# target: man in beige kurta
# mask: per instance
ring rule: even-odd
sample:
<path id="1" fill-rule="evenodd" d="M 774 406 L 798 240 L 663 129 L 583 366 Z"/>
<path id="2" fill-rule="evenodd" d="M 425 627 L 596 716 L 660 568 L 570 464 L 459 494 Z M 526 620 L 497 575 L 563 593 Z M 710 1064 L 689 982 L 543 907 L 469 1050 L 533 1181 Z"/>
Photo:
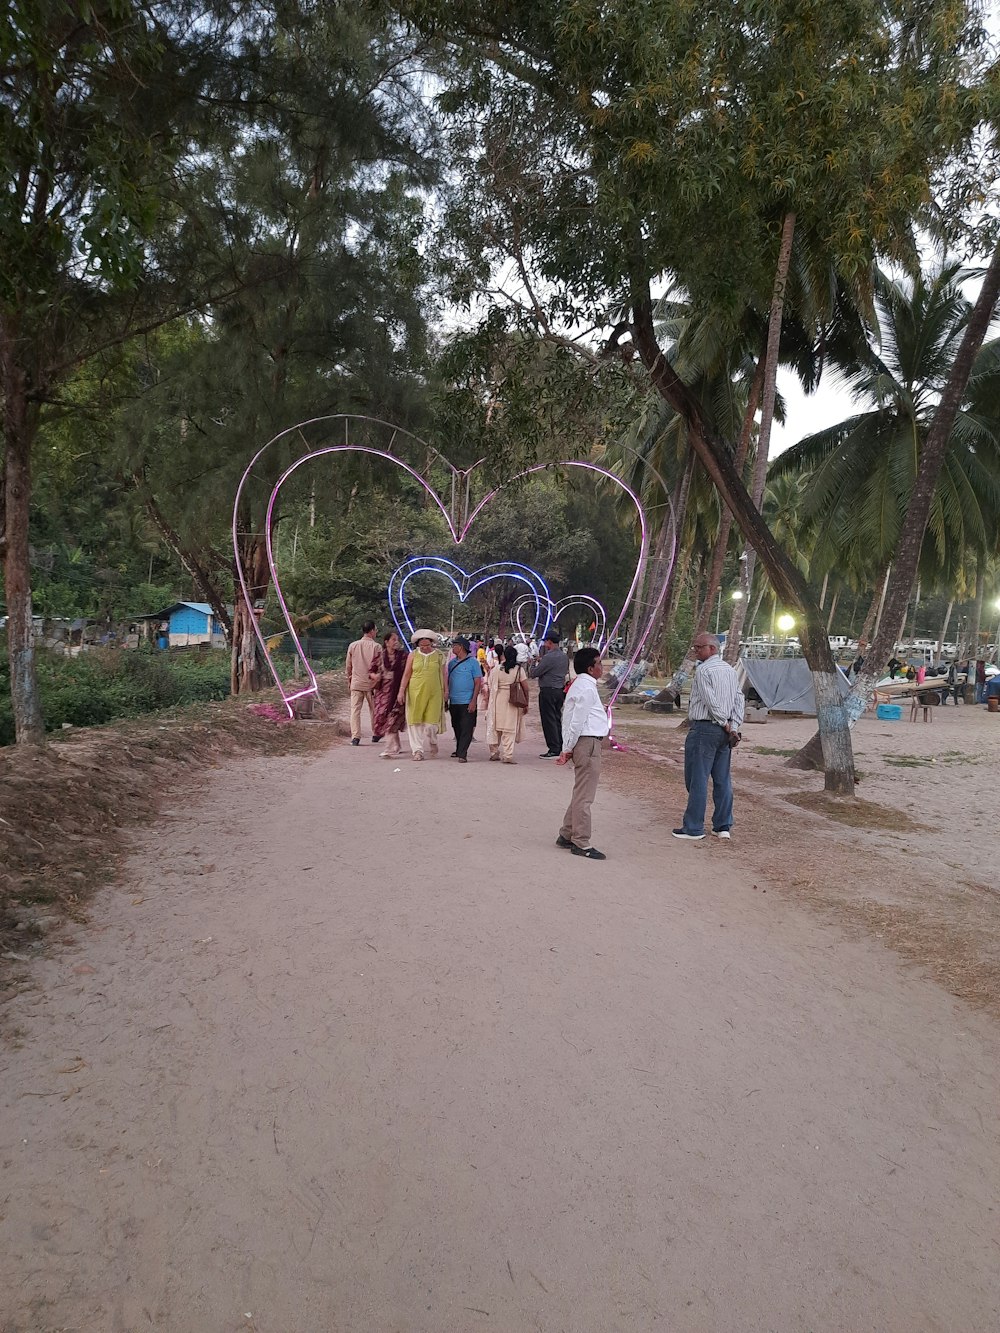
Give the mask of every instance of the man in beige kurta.
<path id="1" fill-rule="evenodd" d="M 370 620 L 363 625 L 361 638 L 351 643 L 348 648 L 346 662 L 346 672 L 351 702 L 350 719 L 352 746 L 360 746 L 362 704 L 367 702 L 370 722 L 373 718 L 372 692 L 374 683 L 369 676 L 380 647 L 376 639 L 376 623 Z M 382 738 L 373 734 L 373 744 Z"/>

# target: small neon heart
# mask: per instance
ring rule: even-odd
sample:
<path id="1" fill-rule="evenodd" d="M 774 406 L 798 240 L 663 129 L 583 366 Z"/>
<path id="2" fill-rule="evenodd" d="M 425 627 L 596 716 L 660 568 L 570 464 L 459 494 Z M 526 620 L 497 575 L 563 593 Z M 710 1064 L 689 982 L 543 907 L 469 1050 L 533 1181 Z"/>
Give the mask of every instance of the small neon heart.
<path id="1" fill-rule="evenodd" d="M 415 556 L 398 566 L 391 576 L 388 587 L 388 598 L 391 615 L 402 640 L 409 644 L 415 629 L 406 602 L 405 591 L 407 582 L 416 575 L 433 573 L 444 577 L 453 585 L 461 602 L 465 603 L 474 592 L 489 582 L 501 579 L 511 580 L 528 585 L 532 591 L 518 600 L 533 602 L 535 609 L 533 633 L 545 619 L 551 600 L 548 588 L 540 574 L 519 562 L 496 562 L 468 573 L 453 561 L 441 556 Z"/>
<path id="2" fill-rule="evenodd" d="M 554 603 L 549 601 L 547 625 L 556 625 L 563 613 L 572 607 L 579 606 L 586 607 L 594 617 L 594 629 L 591 641 L 592 646 L 603 648 L 608 615 L 602 604 L 595 598 L 588 594 L 571 594 Z M 527 603 L 533 599 L 529 595 L 522 595 L 513 607 L 513 617 L 518 630 L 523 635 L 527 634 L 521 625 L 520 616 Z"/>

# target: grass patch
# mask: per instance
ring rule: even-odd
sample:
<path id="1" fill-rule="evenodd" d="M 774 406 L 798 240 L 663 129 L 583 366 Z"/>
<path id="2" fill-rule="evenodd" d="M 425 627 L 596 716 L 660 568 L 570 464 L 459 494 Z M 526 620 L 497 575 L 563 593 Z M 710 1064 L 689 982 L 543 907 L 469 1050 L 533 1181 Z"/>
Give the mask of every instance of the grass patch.
<path id="1" fill-rule="evenodd" d="M 884 761 L 887 765 L 897 767 L 930 767 L 939 764 L 955 765 L 960 764 L 977 764 L 980 760 L 980 756 L 972 755 L 959 751 L 948 751 L 936 756 L 898 755 L 890 755 L 884 756 Z"/>
<path id="2" fill-rule="evenodd" d="M 980 762 L 982 756 L 977 754 L 971 755 L 967 753 L 959 751 L 949 751 L 937 756 L 938 762 L 945 764 L 976 764 Z"/>
<path id="3" fill-rule="evenodd" d="M 829 796 L 822 792 L 787 793 L 784 799 L 795 806 L 824 815 L 850 827 L 906 832 L 927 831 L 929 826 L 919 823 L 896 808 L 854 798 L 838 798 Z"/>
<path id="4" fill-rule="evenodd" d="M 785 757 L 791 757 L 795 755 L 799 752 L 799 748 L 779 748 L 756 745 L 753 748 L 753 752 L 757 754 Z"/>

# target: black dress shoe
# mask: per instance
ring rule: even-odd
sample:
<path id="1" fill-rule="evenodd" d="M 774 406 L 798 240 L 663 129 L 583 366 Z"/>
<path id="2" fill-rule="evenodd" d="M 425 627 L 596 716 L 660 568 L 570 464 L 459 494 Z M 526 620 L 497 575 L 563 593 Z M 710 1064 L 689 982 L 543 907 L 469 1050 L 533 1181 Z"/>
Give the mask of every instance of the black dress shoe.
<path id="1" fill-rule="evenodd" d="M 351 742 L 352 746 L 359 746 L 361 742 L 359 738 L 354 738 Z"/>
<path id="2" fill-rule="evenodd" d="M 559 834 L 557 837 L 556 842 L 557 847 L 567 849 L 571 849 L 573 845 L 572 841 Z"/>
<path id="3" fill-rule="evenodd" d="M 559 758 L 559 752 L 548 751 L 538 756 L 543 759 L 552 758 Z"/>
<path id="4" fill-rule="evenodd" d="M 584 849 L 573 844 L 571 848 L 573 854 L 595 860 L 603 860 L 607 859 L 605 854 L 592 847 Z"/>
<path id="5" fill-rule="evenodd" d="M 379 743 L 383 738 L 382 736 L 373 734 L 372 739 L 373 744 Z"/>

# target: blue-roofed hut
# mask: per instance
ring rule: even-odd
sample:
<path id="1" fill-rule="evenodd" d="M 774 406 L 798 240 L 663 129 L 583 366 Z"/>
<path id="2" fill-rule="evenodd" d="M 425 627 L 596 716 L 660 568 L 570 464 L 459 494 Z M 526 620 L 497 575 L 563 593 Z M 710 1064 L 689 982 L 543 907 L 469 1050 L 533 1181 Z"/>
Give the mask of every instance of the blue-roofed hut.
<path id="1" fill-rule="evenodd" d="M 151 626 L 157 639 L 161 638 L 157 627 L 166 625 L 167 643 L 172 648 L 205 644 L 221 648 L 226 646 L 225 629 L 213 613 L 211 606 L 207 603 L 179 601 L 155 613 L 133 619 L 138 623 L 145 622 Z"/>

